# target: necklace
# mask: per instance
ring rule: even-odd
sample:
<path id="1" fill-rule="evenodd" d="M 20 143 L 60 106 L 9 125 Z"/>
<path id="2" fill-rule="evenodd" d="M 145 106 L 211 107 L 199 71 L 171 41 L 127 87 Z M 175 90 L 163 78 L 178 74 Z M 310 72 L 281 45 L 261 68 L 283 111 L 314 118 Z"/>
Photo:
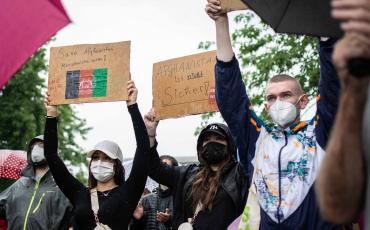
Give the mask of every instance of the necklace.
<path id="1" fill-rule="evenodd" d="M 115 187 L 112 187 L 108 190 L 103 191 L 99 191 L 100 194 L 104 197 L 110 196 L 109 195 L 112 190 L 115 190 L 113 189 L 117 187 L 118 186 L 113 186 Z"/>
<path id="2" fill-rule="evenodd" d="M 109 195 L 110 191 L 106 192 L 107 193 L 103 192 L 102 193 L 105 198 L 106 197 Z"/>
<path id="3" fill-rule="evenodd" d="M 105 197 L 107 197 L 110 193 L 112 190 L 109 190 L 105 192 L 100 192 L 102 196 L 103 195 Z"/>

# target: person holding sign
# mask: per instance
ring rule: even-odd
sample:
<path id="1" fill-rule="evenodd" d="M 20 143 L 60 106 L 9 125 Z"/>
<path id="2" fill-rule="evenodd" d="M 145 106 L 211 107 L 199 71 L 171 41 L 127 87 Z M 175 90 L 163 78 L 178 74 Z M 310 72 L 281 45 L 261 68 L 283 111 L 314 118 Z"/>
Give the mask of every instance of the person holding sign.
<path id="1" fill-rule="evenodd" d="M 300 121 L 300 113 L 306 106 L 308 102 L 308 96 L 303 92 L 298 80 L 283 73 L 272 77 L 267 84 L 265 107 L 274 123 L 273 127 L 267 126 L 258 118 L 253 110 L 244 85 L 238 62 L 233 52 L 229 34 L 229 25 L 227 15 L 220 12 L 219 0 L 207 0 L 206 12 L 216 23 L 217 63 L 215 67 L 216 83 L 216 100 L 220 111 L 236 141 L 241 161 L 247 170 L 250 188 L 245 214 L 251 219 L 242 218 L 242 226 L 252 229 L 334 229 L 338 227 L 327 222 L 320 215 L 314 189 L 314 184 L 320 165 L 325 154 L 325 148 L 337 109 L 340 85 L 334 68 L 332 64 L 331 57 L 335 40 L 331 39 L 320 39 L 319 50 L 321 72 L 316 116 L 311 121 Z"/>
<path id="2" fill-rule="evenodd" d="M 241 214 L 246 200 L 247 180 L 242 165 L 236 162 L 236 147 L 232 137 L 227 126 L 219 123 L 214 123 L 209 125 L 201 131 L 197 143 L 197 152 L 200 165 L 193 164 L 186 166 L 169 166 L 161 162 L 156 149 L 158 144 L 155 139 L 158 122 L 155 119 L 154 109 L 144 117 L 145 123 L 148 131 L 151 149 L 149 176 L 160 184 L 164 185 L 172 189 L 174 198 L 173 209 L 173 229 L 201 229 L 224 230 L 237 217 Z"/>
<path id="3" fill-rule="evenodd" d="M 63 162 L 59 157 L 57 153 L 58 149 L 57 107 L 50 105 L 48 94 L 45 99 L 45 103 L 47 114 L 44 137 L 45 156 L 56 183 L 74 207 L 74 229 L 126 229 L 143 191 L 147 177 L 147 170 L 149 159 L 149 141 L 145 126 L 136 101 L 138 92 L 133 81 L 129 80 L 127 85 L 128 97 L 127 104 L 128 110 L 131 116 L 136 137 L 137 147 L 130 176 L 125 182 L 124 179 L 124 170 L 122 165 L 123 157 L 120 149 L 118 145 L 111 141 L 103 141 L 98 143 L 88 154 L 91 159 L 89 166 L 89 186 L 86 187 L 70 174 Z"/>
<path id="4" fill-rule="evenodd" d="M 333 56 L 333 60 L 343 87 L 338 109 L 338 113 L 328 147 L 326 157 L 321 169 L 316 186 L 321 210 L 323 214 L 327 219 L 340 224 L 352 222 L 357 218 L 359 213 L 365 208 L 366 230 L 370 229 L 370 116 L 370 75 L 366 75 L 361 78 L 352 75 L 348 63 L 350 59 L 357 58 L 370 59 L 370 0 L 355 0 L 351 1 L 345 0 L 332 0 L 332 15 L 337 19 L 343 21 L 341 25 L 346 35 L 339 41 L 335 48 Z"/>

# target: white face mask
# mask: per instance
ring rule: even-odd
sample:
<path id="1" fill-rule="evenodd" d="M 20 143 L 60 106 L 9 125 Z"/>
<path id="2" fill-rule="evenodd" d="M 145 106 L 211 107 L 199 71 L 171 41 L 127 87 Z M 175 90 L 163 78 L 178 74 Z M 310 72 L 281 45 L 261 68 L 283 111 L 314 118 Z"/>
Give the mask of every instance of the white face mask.
<path id="1" fill-rule="evenodd" d="M 289 102 L 277 100 L 270 108 L 268 112 L 273 121 L 281 127 L 286 128 L 288 124 L 292 123 L 297 117 L 298 113 L 298 110 L 295 105 Z M 299 99 L 296 104 L 298 103 L 300 99 Z"/>
<path id="2" fill-rule="evenodd" d="M 159 185 L 162 191 L 165 191 L 169 189 L 170 188 L 164 185 L 161 184 Z"/>
<path id="3" fill-rule="evenodd" d="M 34 145 L 33 149 L 32 147 L 31 156 L 32 162 L 40 162 L 45 159 L 44 152 L 44 151 L 43 147 L 42 147 L 38 145 Z"/>
<path id="4" fill-rule="evenodd" d="M 113 178 L 114 174 L 114 167 L 113 163 L 109 162 L 105 162 L 100 160 L 96 161 L 92 161 L 90 169 L 92 174 L 93 174 L 94 178 L 100 182 L 106 182 Z"/>

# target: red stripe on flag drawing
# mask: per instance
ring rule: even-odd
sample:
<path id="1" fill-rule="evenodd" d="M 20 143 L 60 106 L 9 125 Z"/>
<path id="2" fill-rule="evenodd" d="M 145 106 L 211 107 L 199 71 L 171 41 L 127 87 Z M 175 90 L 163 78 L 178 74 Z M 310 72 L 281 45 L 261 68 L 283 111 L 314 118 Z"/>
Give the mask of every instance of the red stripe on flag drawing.
<path id="1" fill-rule="evenodd" d="M 79 88 L 79 97 L 81 98 L 92 97 L 93 85 L 93 70 L 82 70 L 80 71 Z"/>

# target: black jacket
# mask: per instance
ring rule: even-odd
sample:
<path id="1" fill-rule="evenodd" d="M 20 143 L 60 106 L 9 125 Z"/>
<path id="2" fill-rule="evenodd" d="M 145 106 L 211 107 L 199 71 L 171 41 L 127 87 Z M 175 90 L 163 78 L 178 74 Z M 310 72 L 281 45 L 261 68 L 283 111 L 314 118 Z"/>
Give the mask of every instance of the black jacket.
<path id="1" fill-rule="evenodd" d="M 201 211 L 195 219 L 194 229 L 211 229 L 215 230 L 220 229 L 226 229 L 229 224 L 242 213 L 247 197 L 247 180 L 243 168 L 240 163 L 232 162 L 225 169 L 222 178 L 221 188 L 218 191 L 212 206 L 212 211 Z M 194 214 L 193 211 L 191 197 L 191 188 L 195 176 L 203 166 L 199 165 L 195 165 L 172 167 L 162 163 L 160 160 L 156 149 L 157 143 L 151 149 L 151 158 L 150 162 L 149 176 L 159 183 L 167 186 L 172 189 L 174 198 L 173 223 L 173 229 L 177 229 L 180 224 L 187 221 L 188 218 L 192 218 Z"/>

